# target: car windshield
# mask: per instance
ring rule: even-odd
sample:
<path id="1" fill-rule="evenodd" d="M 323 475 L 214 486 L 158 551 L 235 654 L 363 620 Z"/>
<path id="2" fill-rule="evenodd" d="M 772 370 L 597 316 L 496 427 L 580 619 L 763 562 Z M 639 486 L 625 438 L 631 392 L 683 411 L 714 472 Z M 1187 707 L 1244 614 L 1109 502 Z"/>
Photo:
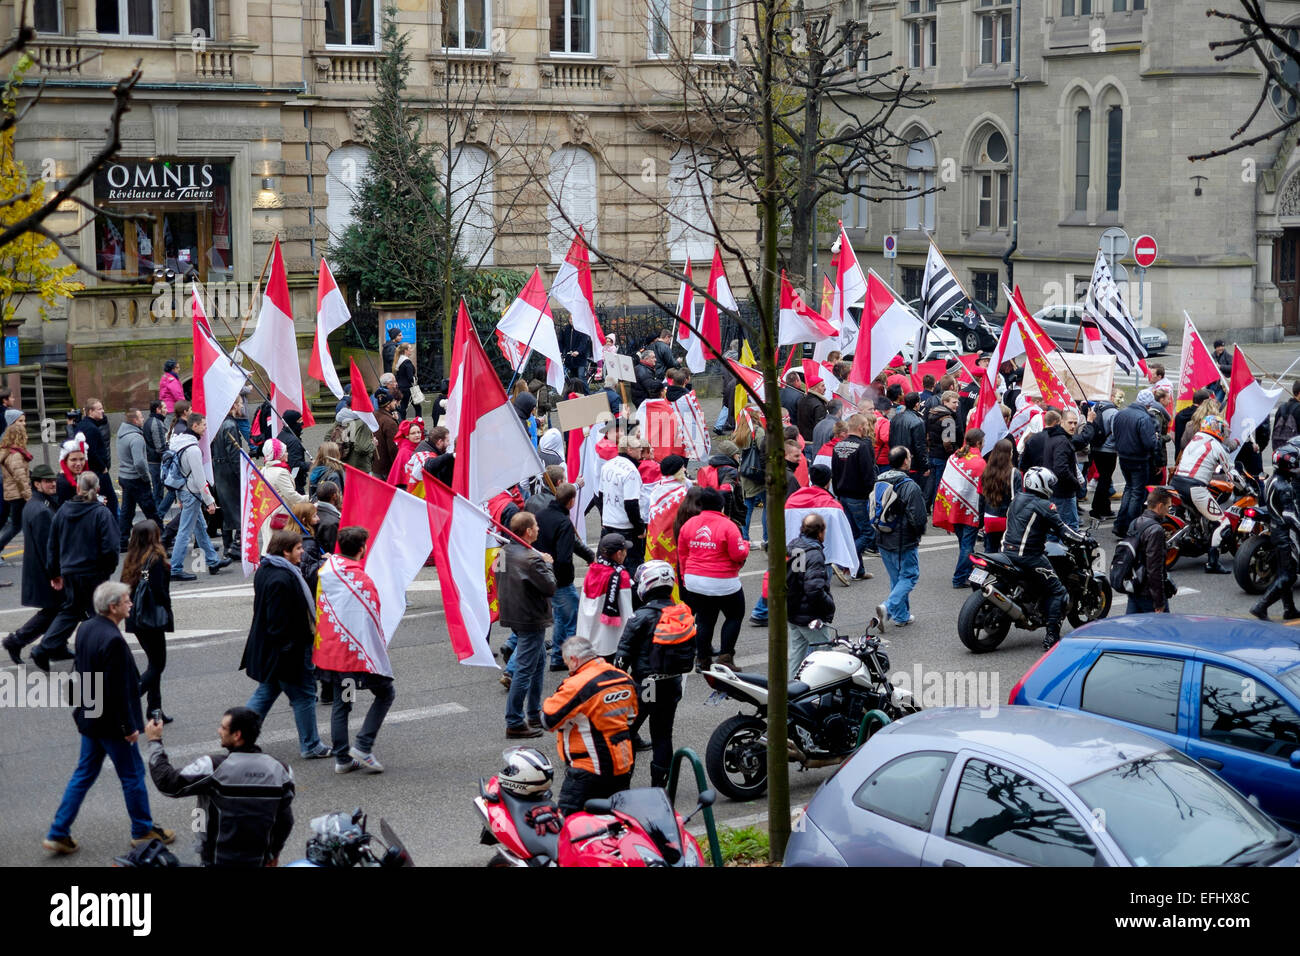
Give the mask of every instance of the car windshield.
<path id="1" fill-rule="evenodd" d="M 1203 866 L 1239 862 L 1253 850 L 1264 850 L 1281 839 L 1289 841 L 1287 835 L 1222 781 L 1182 755 L 1167 751 L 1145 758 L 1133 760 L 1081 782 L 1072 788 L 1092 810 L 1098 827 L 1107 831 L 1135 866 Z"/>

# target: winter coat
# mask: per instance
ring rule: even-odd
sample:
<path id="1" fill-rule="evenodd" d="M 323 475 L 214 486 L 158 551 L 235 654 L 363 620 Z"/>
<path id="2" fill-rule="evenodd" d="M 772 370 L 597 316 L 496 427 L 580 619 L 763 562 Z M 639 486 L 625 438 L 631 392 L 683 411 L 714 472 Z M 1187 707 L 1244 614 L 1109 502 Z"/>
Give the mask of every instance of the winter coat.
<path id="1" fill-rule="evenodd" d="M 165 419 L 163 415 L 151 414 L 145 420 L 143 428 L 146 448 L 146 459 L 148 464 L 160 464 L 162 456 L 167 447 L 168 439 Z"/>
<path id="2" fill-rule="evenodd" d="M 678 555 L 683 579 L 688 576 L 726 580 L 734 580 L 739 590 L 739 574 L 749 555 L 749 543 L 743 539 L 736 525 L 718 511 L 705 511 L 685 522 L 678 537 Z"/>
<path id="3" fill-rule="evenodd" d="M 180 456 L 180 468 L 186 480 L 186 487 L 191 493 L 200 498 L 205 507 L 214 504 L 215 500 L 206 482 L 201 450 L 196 436 L 189 432 L 174 434 L 168 448 Z"/>
<path id="4" fill-rule="evenodd" d="M 1138 535 L 1135 560 L 1143 570 L 1140 592 L 1135 595 L 1152 601 L 1154 607 L 1165 607 L 1167 598 L 1166 591 L 1167 570 L 1166 563 L 1166 536 L 1161 517 L 1147 508 L 1133 525 L 1129 533 Z"/>
<path id="5" fill-rule="evenodd" d="M 615 656 L 627 659 L 629 673 L 639 682 L 651 674 L 650 659 L 654 634 L 663 610 L 675 606 L 671 596 L 651 598 L 635 612 L 625 626 Z"/>
<path id="6" fill-rule="evenodd" d="M 870 438 L 848 435 L 835 445 L 832 456 L 832 484 L 836 497 L 864 500 L 870 497 L 877 476 L 876 457 Z"/>
<path id="7" fill-rule="evenodd" d="M 399 342 L 390 339 L 383 344 L 382 351 L 383 372 L 388 373 L 392 371 L 392 365 Z"/>
<path id="8" fill-rule="evenodd" d="M 929 470 L 928 455 L 928 439 L 925 421 L 915 412 L 902 407 L 896 413 L 891 421 L 889 442 L 891 448 L 899 446 L 907 447 L 911 451 L 912 459 L 911 466 L 914 471 L 923 472 Z"/>
<path id="9" fill-rule="evenodd" d="M 173 414 L 175 403 L 185 399 L 183 385 L 180 379 L 174 372 L 164 372 L 160 379 L 158 391 L 159 400 L 163 402 L 164 409 L 168 415 Z"/>
<path id="10" fill-rule="evenodd" d="M 552 567 L 543 560 L 541 553 L 510 539 L 500 553 L 500 568 L 497 573 L 499 620 L 500 626 L 519 632 L 534 632 L 543 630 L 553 621 L 552 598 L 556 589 L 556 577 Z"/>
<path id="11" fill-rule="evenodd" d="M 398 388 L 404 401 L 409 402 L 411 389 L 416 384 L 416 372 L 414 363 L 409 356 L 402 356 L 394 360 L 398 363 L 393 371 Z"/>
<path id="12" fill-rule="evenodd" d="M 873 439 L 873 444 L 875 448 L 876 460 L 877 465 L 888 466 L 891 447 L 890 443 L 891 421 L 882 413 L 877 416 Z"/>
<path id="13" fill-rule="evenodd" d="M 352 442 L 351 454 L 343 456 L 343 462 L 365 473 L 369 473 L 376 457 L 376 436 L 354 411 L 345 407 L 336 414 L 336 423 L 343 428 L 345 440 Z M 375 413 L 377 422 L 380 413 Z"/>
<path id="14" fill-rule="evenodd" d="M 677 366 L 678 363 L 673 353 L 672 346 L 659 340 L 655 340 L 652 344 L 656 362 L 654 371 L 657 378 L 663 380 L 668 370 Z"/>
<path id="15" fill-rule="evenodd" d="M 1130 459 L 1149 459 L 1159 444 L 1153 420 L 1143 405 L 1135 404 L 1121 409 L 1115 416 L 1112 423 L 1115 443 L 1115 449 L 1119 457 Z"/>
<path id="16" fill-rule="evenodd" d="M 29 473 L 30 454 L 24 450 L 12 447 L 0 449 L 0 469 L 3 473 L 3 500 L 8 501 L 30 500 L 33 493 Z"/>
<path id="17" fill-rule="evenodd" d="M 1076 460 L 1071 438 L 1061 425 L 1057 424 L 1029 436 L 1021 453 L 1020 466 L 1023 471 L 1036 466 L 1048 467 L 1058 479 L 1053 494 L 1054 498 L 1075 498 L 1079 490 Z"/>
<path id="18" fill-rule="evenodd" d="M 397 454 L 396 440 L 399 422 L 394 415 L 378 409 L 375 414 L 379 429 L 375 436 L 375 455 L 372 473 L 386 480 Z"/>
<path id="19" fill-rule="evenodd" d="M 280 441 L 286 446 L 287 454 L 287 466 L 290 473 L 297 471 L 293 479 L 295 489 L 300 495 L 304 492 L 308 470 L 305 449 L 300 437 L 286 424 L 276 437 Z"/>
<path id="20" fill-rule="evenodd" d="M 800 534 L 787 547 L 787 610 L 789 623 L 805 627 L 818 618 L 828 623 L 833 619 L 835 604 L 830 588 L 830 577 L 822 543 Z"/>
<path id="21" fill-rule="evenodd" d="M 170 572 L 169 561 L 164 557 L 155 555 L 147 566 L 148 580 L 147 587 L 156 605 L 165 609 L 166 615 L 165 632 L 174 632 L 174 618 L 170 592 Z M 136 618 L 137 607 L 134 603 L 135 586 L 132 590 L 133 602 L 133 609 L 124 622 L 124 629 L 129 633 L 138 633 Z"/>
<path id="22" fill-rule="evenodd" d="M 925 507 L 925 499 L 918 484 L 901 471 L 891 469 L 879 475 L 877 481 L 885 481 L 894 486 L 901 501 L 902 511 L 891 532 L 877 531 L 877 541 L 879 549 L 900 553 L 916 547 L 929 519 Z"/>
<path id="23" fill-rule="evenodd" d="M 326 502 L 317 502 L 317 512 L 319 519 L 315 532 L 315 537 L 323 554 L 331 554 L 335 553 L 341 517 L 340 511 L 333 505 Z"/>
<path id="24" fill-rule="evenodd" d="M 21 600 L 24 607 L 45 608 L 58 606 L 63 600 L 63 593 L 52 588 L 49 581 L 58 575 L 49 565 L 50 531 L 58 504 L 57 498 L 34 490 L 32 497 L 24 507 L 22 522 L 24 541 Z"/>
<path id="25" fill-rule="evenodd" d="M 552 567 L 558 589 L 573 584 L 575 576 L 574 559 L 575 551 L 589 564 L 595 561 L 595 555 L 586 545 L 577 539 L 575 529 L 567 511 L 556 503 L 553 498 L 548 504 L 534 513 L 539 527 L 539 534 L 534 546 L 554 559 Z"/>
<path id="26" fill-rule="evenodd" d="M 634 369 L 635 381 L 629 385 L 629 395 L 634 405 L 640 406 L 658 386 L 662 379 L 656 376 L 654 368 L 638 361 Z"/>
<path id="27" fill-rule="evenodd" d="M 930 459 L 946 459 L 958 446 L 960 437 L 958 433 L 957 417 L 950 409 L 940 404 L 931 408 L 927 414 L 926 423 L 927 453 Z"/>
<path id="28" fill-rule="evenodd" d="M 106 581 L 116 568 L 120 542 L 117 523 L 110 510 L 96 500 L 89 501 L 74 499 L 59 507 L 51 524 L 47 560 L 51 578 L 65 576 L 92 576 Z"/>
<path id="29" fill-rule="evenodd" d="M 149 480 L 150 476 L 148 468 L 147 451 L 143 429 L 139 426 L 123 421 L 119 427 L 117 434 L 117 443 L 119 454 L 118 482 L 139 479 Z"/>
<path id="30" fill-rule="evenodd" d="M 802 437 L 807 441 L 812 441 L 815 428 L 827 415 L 827 402 L 824 397 L 810 391 L 801 396 L 796 406 L 796 414 L 794 420 Z"/>
<path id="31" fill-rule="evenodd" d="M 118 625 L 106 616 L 97 614 L 78 627 L 75 643 L 75 668 L 81 688 L 95 688 L 99 696 L 89 714 L 84 706 L 77 706 L 72 713 L 79 733 L 92 738 L 114 739 L 120 742 L 125 738 L 145 728 L 140 700 L 139 673 L 132 654 Z"/>
<path id="32" fill-rule="evenodd" d="M 238 529 L 240 524 L 240 485 L 242 434 L 236 419 L 228 415 L 222 422 L 213 438 L 211 447 L 214 482 L 212 489 L 222 512 L 222 527 L 228 531 Z"/>
<path id="33" fill-rule="evenodd" d="M 797 425 L 798 419 L 798 404 L 805 393 L 802 389 L 789 385 L 781 385 L 780 390 L 780 402 L 782 406 L 789 414 L 791 422 Z"/>
<path id="34" fill-rule="evenodd" d="M 1155 401 L 1146 406 L 1147 413 L 1151 418 L 1157 441 L 1151 456 L 1153 469 L 1157 470 L 1165 468 L 1168 464 L 1168 457 L 1167 446 L 1173 440 L 1170 433 L 1171 417 L 1165 407 Z"/>
<path id="35" fill-rule="evenodd" d="M 78 423 L 75 433 L 84 437 L 87 448 L 87 469 L 101 476 L 106 473 L 111 462 L 111 452 L 100 428 L 99 423 L 87 416 Z"/>
<path id="36" fill-rule="evenodd" d="M 258 683 L 274 679 L 290 682 L 300 681 L 309 663 L 315 636 L 312 625 L 316 608 L 310 605 L 295 572 L 265 561 L 259 565 L 254 577 L 253 619 L 239 667 Z"/>
<path id="37" fill-rule="evenodd" d="M 263 477 L 270 486 L 289 507 L 306 500 L 305 496 L 298 494 L 288 470 L 282 462 L 267 462 L 261 470 Z M 278 505 L 263 522 L 261 532 L 260 547 L 264 551 L 269 542 L 273 521 L 277 515 L 286 517 L 290 526 L 297 528 L 292 519 L 288 517 L 288 511 L 284 505 Z"/>

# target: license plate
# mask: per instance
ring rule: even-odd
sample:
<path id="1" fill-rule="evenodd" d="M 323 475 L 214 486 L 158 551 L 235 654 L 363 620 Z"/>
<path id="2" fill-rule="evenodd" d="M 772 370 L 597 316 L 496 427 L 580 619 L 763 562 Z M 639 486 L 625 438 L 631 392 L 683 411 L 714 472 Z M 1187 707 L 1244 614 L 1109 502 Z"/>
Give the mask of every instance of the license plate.
<path id="1" fill-rule="evenodd" d="M 1097 553 L 1092 562 L 1092 571 L 1099 573 L 1105 573 L 1108 568 L 1104 549 L 1098 549 Z"/>
<path id="2" fill-rule="evenodd" d="M 983 585 L 988 579 L 988 572 L 983 569 L 976 569 L 971 572 L 968 579 L 969 583 L 975 585 Z"/>
<path id="3" fill-rule="evenodd" d="M 717 690 L 709 695 L 705 702 L 706 705 L 718 705 L 724 702 L 727 698 L 727 693 L 721 690 Z"/>
<path id="4" fill-rule="evenodd" d="M 1255 519 L 1245 518 L 1239 522 L 1239 532 L 1244 534 L 1252 532 L 1255 526 Z"/>

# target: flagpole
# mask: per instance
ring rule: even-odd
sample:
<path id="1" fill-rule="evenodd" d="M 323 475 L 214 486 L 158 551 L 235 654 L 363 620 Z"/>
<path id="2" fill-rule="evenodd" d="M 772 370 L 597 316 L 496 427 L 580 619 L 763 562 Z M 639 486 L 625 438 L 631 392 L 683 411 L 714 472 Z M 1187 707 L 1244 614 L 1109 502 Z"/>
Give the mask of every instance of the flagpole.
<path id="1" fill-rule="evenodd" d="M 238 452 L 258 476 L 266 487 L 285 509 L 289 517 L 293 519 L 304 535 L 311 535 L 311 533 L 294 514 L 291 508 L 278 493 L 253 462 L 246 452 L 241 447 Z"/>
<path id="2" fill-rule="evenodd" d="M 232 352 L 238 349 L 238 336 L 235 345 L 229 353 L 221 346 L 215 334 L 213 340 L 231 362 L 243 371 L 247 379 L 253 379 L 253 374 L 241 366 L 233 361 Z M 230 336 L 236 336 L 223 313 L 218 309 L 214 309 L 214 313 L 221 321 L 227 332 Z M 253 383 L 255 388 L 267 402 L 271 400 L 267 396 L 270 387 L 267 382 L 267 391 L 263 390 L 257 383 Z M 192 282 L 192 297 L 197 291 L 198 282 Z M 257 371 L 257 377 L 261 380 L 261 372 Z M 191 312 L 193 305 L 193 299 L 191 299 Z"/>

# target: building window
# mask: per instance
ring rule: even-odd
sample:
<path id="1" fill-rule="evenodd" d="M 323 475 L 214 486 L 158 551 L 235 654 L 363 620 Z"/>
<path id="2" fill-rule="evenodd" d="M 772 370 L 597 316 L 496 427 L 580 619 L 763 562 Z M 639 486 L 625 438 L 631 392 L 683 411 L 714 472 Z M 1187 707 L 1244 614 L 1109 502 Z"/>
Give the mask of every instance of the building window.
<path id="1" fill-rule="evenodd" d="M 96 29 L 98 33 L 108 35 L 153 37 L 155 33 L 155 17 L 154 0 L 96 0 Z"/>
<path id="2" fill-rule="evenodd" d="M 327 46 L 342 46 L 375 48 L 377 44 L 376 32 L 378 0 L 325 0 L 325 34 Z"/>
<path id="3" fill-rule="evenodd" d="M 1122 160 L 1123 116 L 1121 106 L 1109 107 L 1107 114 L 1106 192 L 1106 211 L 1116 213 L 1119 209 L 1119 197 L 1122 175 Z"/>
<path id="4" fill-rule="evenodd" d="M 1005 173 L 982 173 L 979 177 L 978 216 L 978 226 L 983 229 L 998 230 L 1006 229 L 1008 224 L 1008 208 L 1009 176 Z"/>
<path id="5" fill-rule="evenodd" d="M 1091 113 L 1090 109 L 1084 108 L 1077 111 L 1076 121 L 1074 210 L 1085 213 L 1087 209 L 1087 197 L 1090 181 L 1090 159 Z"/>
<path id="6" fill-rule="evenodd" d="M 1061 13 L 1062 17 L 1072 17 L 1076 16 L 1076 4 L 1078 12 L 1077 15 L 1082 16 L 1090 16 L 1092 11 L 1092 0 L 1077 0 L 1077 5 L 1075 0 L 1062 0 L 1061 9 Z M 1138 0 L 1138 2 L 1144 2 L 1144 0 Z"/>
<path id="7" fill-rule="evenodd" d="M 915 231 L 933 231 L 935 224 L 935 196 L 933 191 L 935 184 L 935 155 L 933 143 L 925 139 L 916 139 L 909 145 L 906 159 L 908 192 L 912 194 L 905 202 L 905 229 Z"/>
<path id="8" fill-rule="evenodd" d="M 548 203 L 549 243 L 552 263 L 562 263 L 579 226 L 583 228 L 589 245 L 595 245 L 597 238 L 598 210 L 597 175 L 596 162 L 591 153 L 576 147 L 563 147 L 552 154 L 549 166 L 549 194 Z"/>
<path id="9" fill-rule="evenodd" d="M 981 9 L 978 15 L 980 23 L 980 63 L 984 65 L 1000 65 L 1010 62 L 1012 53 L 1012 13 L 1009 5 L 993 0 L 979 0 Z"/>
<path id="10" fill-rule="evenodd" d="M 710 177 L 710 165 L 689 148 L 684 147 L 676 151 L 670 161 L 667 239 L 670 260 L 682 261 L 688 258 L 699 261 L 708 259 L 713 252 L 714 238 L 710 215 L 712 181 Z"/>
<path id="11" fill-rule="evenodd" d="M 862 191 L 858 193 L 848 193 L 843 198 L 841 214 L 841 218 L 845 228 L 865 230 L 869 228 L 869 201 L 866 194 L 866 189 L 868 181 L 868 173 L 854 173 L 849 176 L 849 184 Z"/>
<path id="12" fill-rule="evenodd" d="M 326 223 L 332 240 L 338 242 L 354 220 L 353 211 L 369 169 L 369 151 L 364 147 L 357 145 L 349 145 L 333 150 L 327 157 L 326 191 L 327 195 Z"/>
<path id="13" fill-rule="evenodd" d="M 190 24 L 192 34 L 197 30 L 199 36 L 211 39 L 215 36 L 213 27 L 214 21 L 213 0 L 189 0 L 190 6 Z"/>
<path id="14" fill-rule="evenodd" d="M 972 166 L 975 176 L 976 200 L 976 228 L 988 230 L 1006 230 L 1009 225 L 1010 190 L 1009 151 L 1006 139 L 1002 132 L 992 127 L 985 127 L 982 137 L 977 140 Z"/>
<path id="15" fill-rule="evenodd" d="M 493 238 L 495 233 L 494 212 L 494 168 L 489 154 L 482 148 L 463 144 L 452 152 L 450 171 L 444 158 L 443 174 L 448 178 L 452 227 L 458 253 L 471 269 L 494 264 Z"/>
<path id="16" fill-rule="evenodd" d="M 1143 11 L 1146 6 L 1146 0 L 1112 0 L 1112 12 Z"/>
<path id="17" fill-rule="evenodd" d="M 62 33 L 61 12 L 61 0 L 34 0 L 33 9 L 33 26 L 38 33 L 45 33 L 58 34 Z"/>
<path id="18" fill-rule="evenodd" d="M 972 292 L 975 300 L 984 304 L 995 313 L 998 309 L 999 281 L 999 273 L 995 271 L 979 271 L 973 270 L 971 274 L 972 282 Z"/>
<path id="19" fill-rule="evenodd" d="M 670 36 L 669 31 L 670 17 L 668 0 L 649 0 L 648 41 L 648 55 L 655 57 L 668 55 L 670 51 Z"/>
<path id="20" fill-rule="evenodd" d="M 937 0 L 907 0 L 907 12 L 905 16 L 908 26 L 908 39 L 910 54 L 909 67 L 920 69 L 931 68 L 937 65 Z"/>
<path id="21" fill-rule="evenodd" d="M 567 54 L 592 54 L 595 49 L 595 22 L 591 0 L 550 0 L 551 52 Z"/>
<path id="22" fill-rule="evenodd" d="M 695 56 L 731 57 L 734 53 L 733 41 L 732 10 L 725 0 L 693 0 L 692 50 Z"/>
<path id="23" fill-rule="evenodd" d="M 466 51 L 483 52 L 488 51 L 491 17 L 490 0 L 448 0 L 445 7 L 447 19 L 444 29 L 444 48 L 449 51 Z"/>
<path id="24" fill-rule="evenodd" d="M 923 269 L 919 267 L 902 266 L 901 271 L 903 289 L 902 293 L 904 301 L 910 301 L 920 298 L 923 273 Z"/>

